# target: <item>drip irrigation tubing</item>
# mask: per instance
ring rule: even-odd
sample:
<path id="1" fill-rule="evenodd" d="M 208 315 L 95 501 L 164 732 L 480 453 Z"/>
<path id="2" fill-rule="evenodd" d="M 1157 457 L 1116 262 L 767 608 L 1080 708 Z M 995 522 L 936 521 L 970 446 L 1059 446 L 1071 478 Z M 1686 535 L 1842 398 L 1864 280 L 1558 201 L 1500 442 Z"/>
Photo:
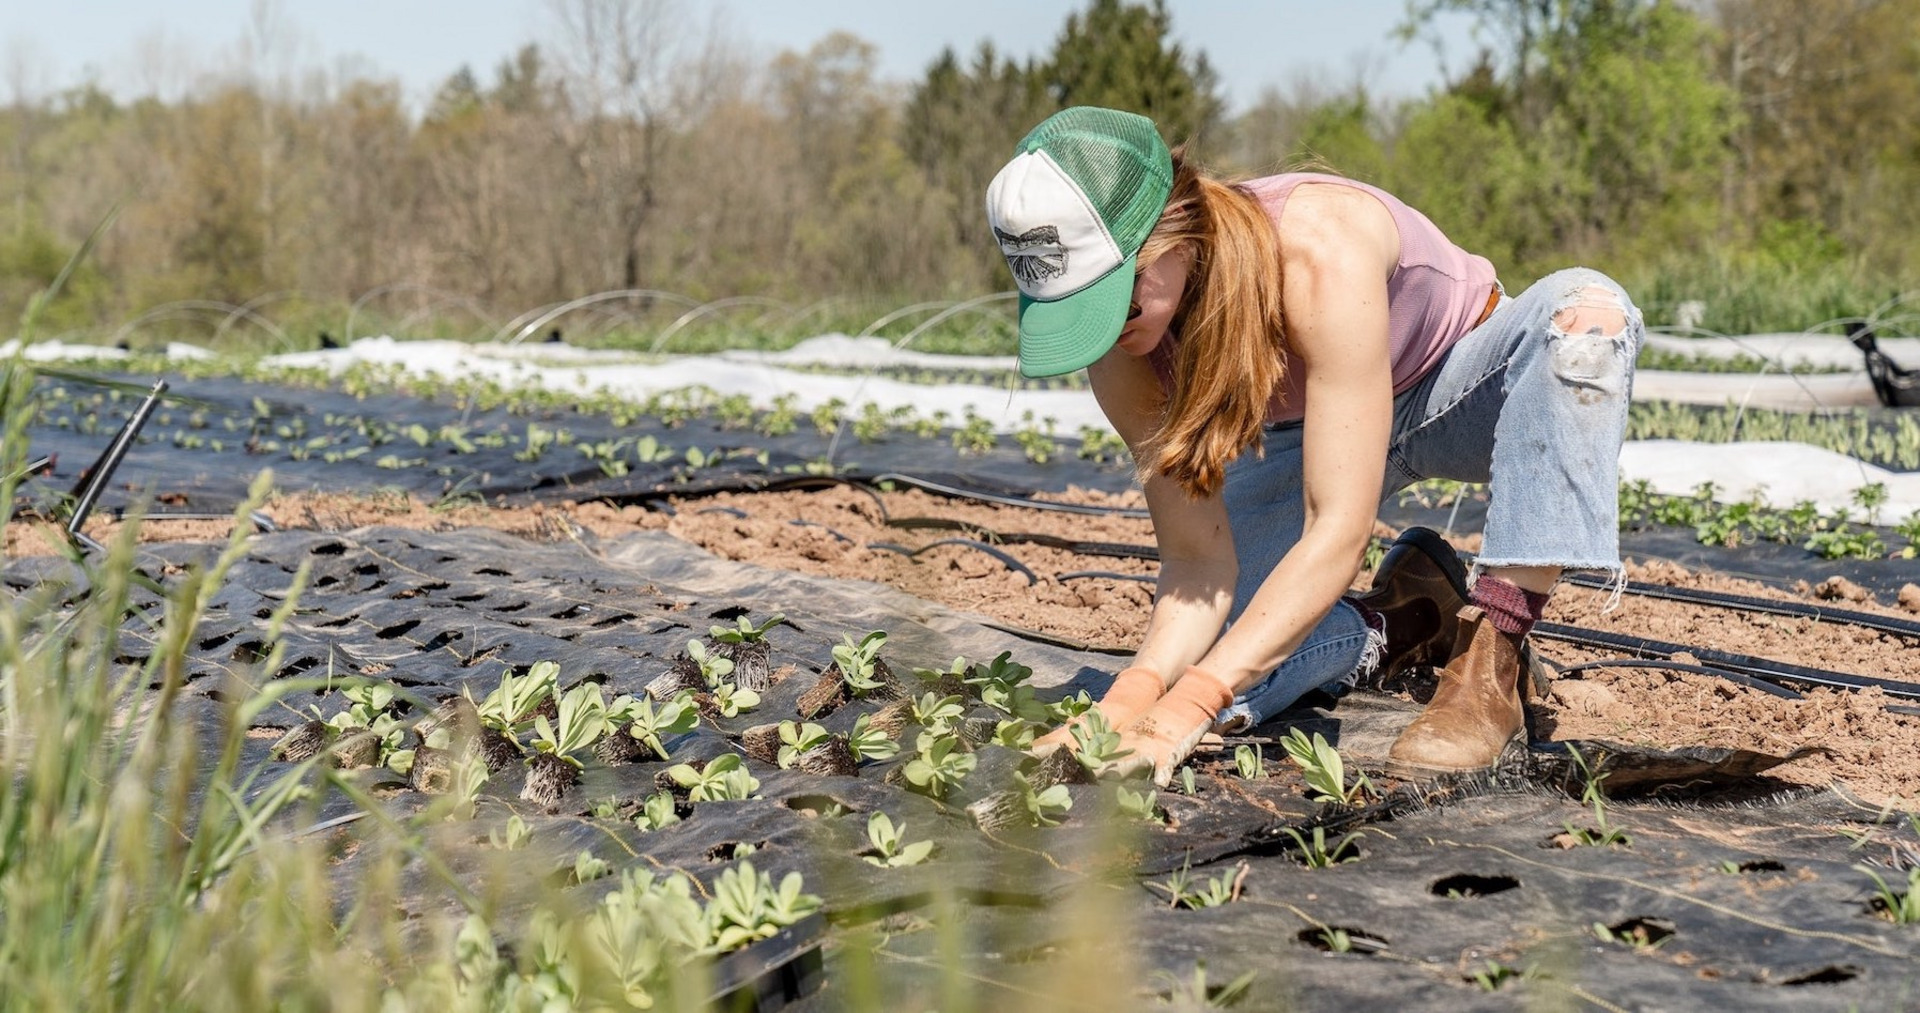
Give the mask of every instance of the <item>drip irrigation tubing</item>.
<path id="1" fill-rule="evenodd" d="M 1687 654 L 1703 663 L 1778 684 L 1789 684 L 1848 690 L 1878 688 L 1890 695 L 1910 700 L 1920 700 L 1920 684 L 1832 671 L 1721 651 L 1541 621 L 1533 627 L 1533 634 L 1539 637 L 1596 649 L 1604 649 L 1638 657 L 1672 660 L 1674 655 Z"/>
<path id="2" fill-rule="evenodd" d="M 1565 666 L 1554 666 L 1556 678 L 1584 671 L 1612 668 L 1634 668 L 1684 671 L 1716 677 L 1784 699 L 1801 700 L 1805 697 L 1793 689 L 1735 671 L 1711 666 L 1660 659 L 1606 659 Z"/>
<path id="3" fill-rule="evenodd" d="M 1920 622 L 1856 611 L 1791 602 L 1784 602 L 1750 596 L 1628 581 L 1625 585 L 1625 593 L 1743 611 L 1789 616 L 1862 627 L 1900 636 L 1920 638 Z M 1565 578 L 1568 583 L 1597 590 L 1609 589 L 1605 579 L 1586 574 L 1573 574 Z"/>
<path id="4" fill-rule="evenodd" d="M 917 548 L 911 548 L 891 542 L 869 542 L 866 548 L 893 552 L 915 559 L 920 553 L 943 546 L 960 546 L 973 549 L 993 557 L 1010 570 L 1024 576 L 1030 586 L 1038 582 L 1034 572 L 1009 554 L 981 541 L 961 538 L 939 540 Z"/>
<path id="5" fill-rule="evenodd" d="M 974 537 L 995 544 L 1030 544 L 1087 555 L 1155 561 L 1159 559 L 1157 548 L 1110 542 L 1082 541 L 1035 533 L 1001 533 L 973 523 L 945 518 L 913 517 L 887 520 L 888 526 L 910 530 L 921 529 L 966 531 Z"/>
<path id="6" fill-rule="evenodd" d="M 900 473 L 886 472 L 872 476 L 864 481 L 876 485 L 886 482 L 902 484 L 947 497 L 991 504 L 1069 513 L 1137 518 L 1146 518 L 1150 515 L 1145 508 L 1107 507 L 1084 504 L 1061 503 L 960 488 Z"/>

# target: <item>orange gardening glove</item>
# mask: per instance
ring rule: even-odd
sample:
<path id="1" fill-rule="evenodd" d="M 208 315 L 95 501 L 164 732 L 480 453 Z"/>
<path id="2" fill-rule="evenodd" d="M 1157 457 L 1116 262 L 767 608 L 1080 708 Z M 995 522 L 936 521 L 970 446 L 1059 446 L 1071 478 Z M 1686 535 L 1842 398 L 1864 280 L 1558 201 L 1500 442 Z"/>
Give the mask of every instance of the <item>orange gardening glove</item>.
<path id="1" fill-rule="evenodd" d="M 1189 666 L 1163 697 L 1142 717 L 1124 729 L 1119 747 L 1132 752 L 1118 760 L 1109 768 L 1126 775 L 1150 766 L 1156 784 L 1165 788 L 1175 771 L 1212 727 L 1219 712 L 1232 703 L 1234 691 L 1211 673 L 1197 666 Z"/>
<path id="2" fill-rule="evenodd" d="M 1121 729 L 1148 711 L 1160 697 L 1164 689 L 1164 681 L 1155 670 L 1142 666 L 1130 666 L 1117 674 L 1106 693 L 1095 706 L 1114 730 Z M 1061 748 L 1074 749 L 1073 730 L 1085 722 L 1086 714 L 1081 714 L 1055 730 L 1035 740 L 1030 749 L 1035 755 L 1043 757 Z"/>

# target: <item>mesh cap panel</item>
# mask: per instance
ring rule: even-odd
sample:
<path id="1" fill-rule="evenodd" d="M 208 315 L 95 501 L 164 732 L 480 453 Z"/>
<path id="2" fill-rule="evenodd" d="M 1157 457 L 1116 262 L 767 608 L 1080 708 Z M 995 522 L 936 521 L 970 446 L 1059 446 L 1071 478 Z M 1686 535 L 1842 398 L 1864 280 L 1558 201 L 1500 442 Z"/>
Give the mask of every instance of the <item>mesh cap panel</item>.
<path id="1" fill-rule="evenodd" d="M 1151 120 L 1139 115 L 1095 107 L 1074 107 L 1054 115 L 1035 128 L 1020 144 L 1021 151 L 1044 150 L 1086 194 L 1125 255 L 1139 250 L 1163 211 L 1172 184 L 1171 155 Z"/>

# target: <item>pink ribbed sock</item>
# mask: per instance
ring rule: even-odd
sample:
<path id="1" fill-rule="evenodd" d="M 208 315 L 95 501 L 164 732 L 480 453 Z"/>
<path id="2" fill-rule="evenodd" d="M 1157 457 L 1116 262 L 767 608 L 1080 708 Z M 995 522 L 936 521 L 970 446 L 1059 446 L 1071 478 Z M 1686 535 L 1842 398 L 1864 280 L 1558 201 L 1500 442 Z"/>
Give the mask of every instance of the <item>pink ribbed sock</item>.
<path id="1" fill-rule="evenodd" d="M 1481 608 L 1494 627 L 1504 633 L 1516 636 L 1525 636 L 1542 616 L 1550 594 L 1527 591 L 1508 581 L 1483 573 L 1473 586 L 1469 599 L 1470 603 Z"/>

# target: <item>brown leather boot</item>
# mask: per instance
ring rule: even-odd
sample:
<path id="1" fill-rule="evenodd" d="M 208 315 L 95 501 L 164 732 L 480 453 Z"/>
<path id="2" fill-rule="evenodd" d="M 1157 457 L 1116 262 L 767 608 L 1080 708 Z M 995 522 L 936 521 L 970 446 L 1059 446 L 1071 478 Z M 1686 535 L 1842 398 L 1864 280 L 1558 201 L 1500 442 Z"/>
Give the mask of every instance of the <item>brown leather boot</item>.
<path id="1" fill-rule="evenodd" d="M 1388 770 L 1397 776 L 1423 778 L 1480 771 L 1493 767 L 1508 744 L 1525 731 L 1520 685 L 1522 670 L 1520 646 L 1524 638 L 1499 632 L 1479 608 L 1469 605 L 1458 611 L 1458 635 L 1452 656 L 1439 675 L 1439 685 L 1428 707 L 1408 725 L 1389 751 Z"/>
<path id="2" fill-rule="evenodd" d="M 1432 530 L 1415 526 L 1405 530 L 1385 554 L 1375 573 L 1372 589 L 1351 598 L 1386 619 L 1386 645 L 1369 683 L 1390 685 L 1409 666 L 1444 662 L 1455 642 L 1458 629 L 1457 612 L 1467 604 L 1466 572 L 1452 546 Z"/>

